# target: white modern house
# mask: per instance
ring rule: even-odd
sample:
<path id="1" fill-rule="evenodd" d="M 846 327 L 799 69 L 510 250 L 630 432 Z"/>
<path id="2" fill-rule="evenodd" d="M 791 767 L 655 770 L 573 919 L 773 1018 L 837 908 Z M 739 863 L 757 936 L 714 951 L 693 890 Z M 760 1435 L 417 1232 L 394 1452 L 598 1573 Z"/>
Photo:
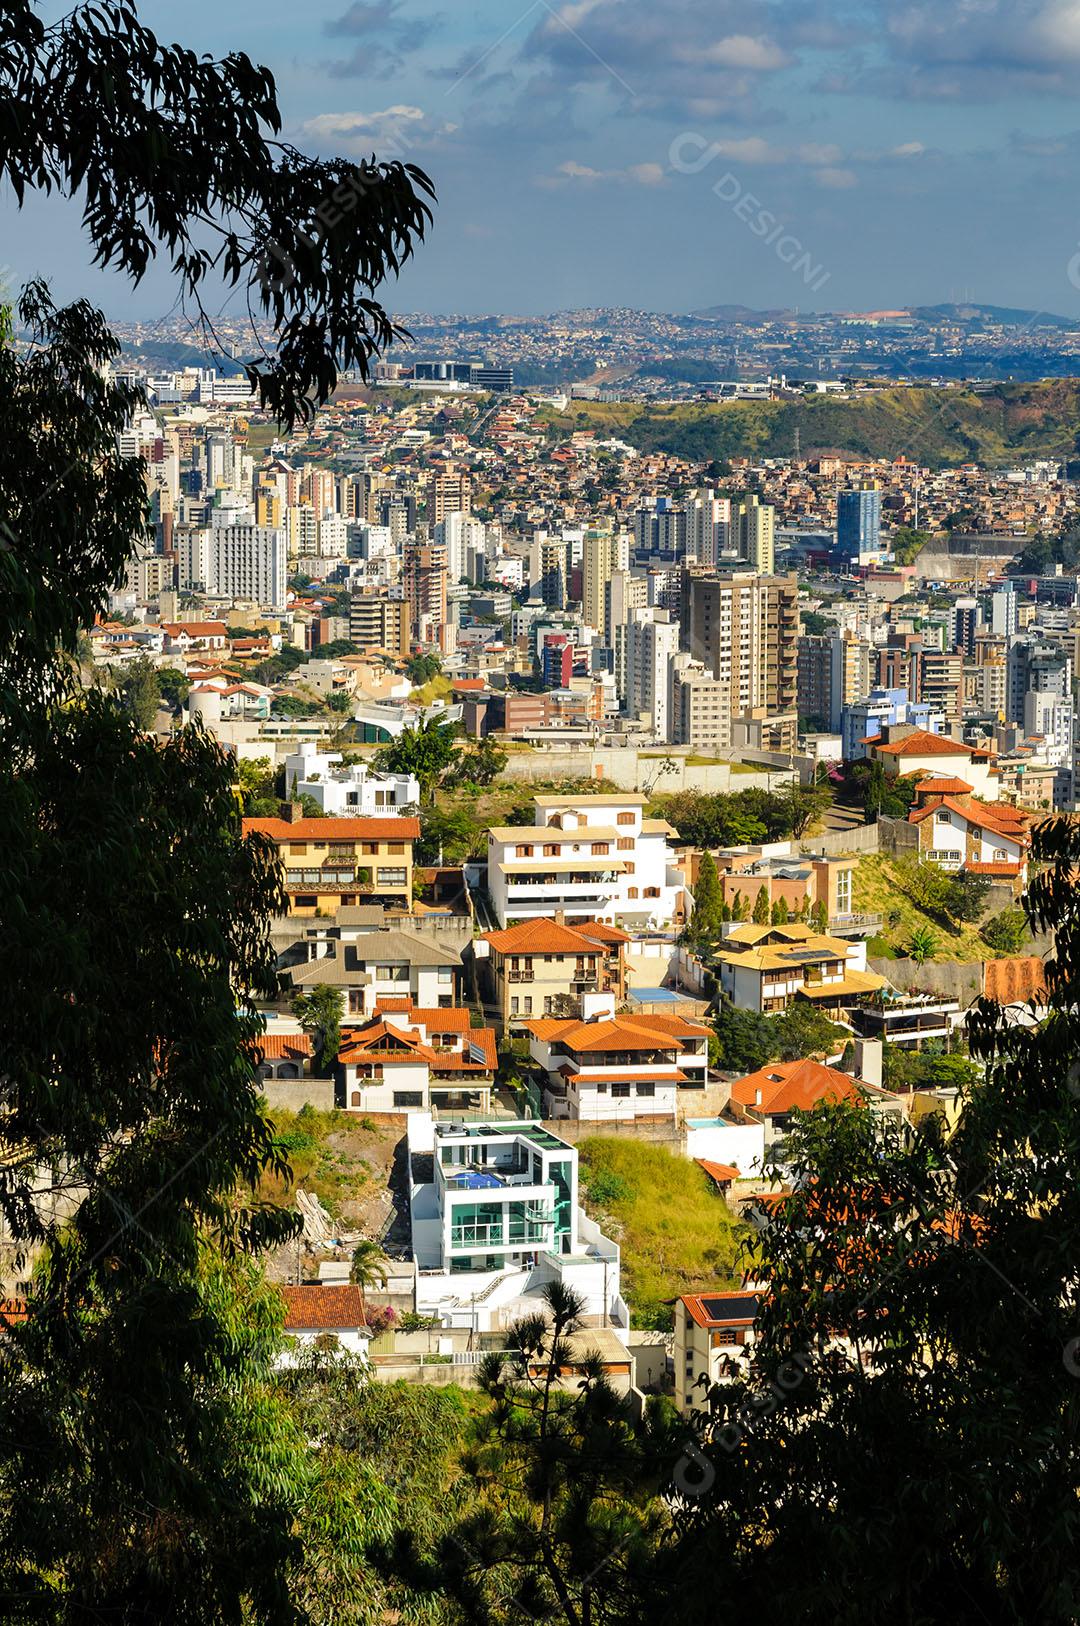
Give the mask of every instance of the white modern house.
<path id="1" fill-rule="evenodd" d="M 413 775 L 377 773 L 362 761 L 344 764 L 342 752 L 320 752 L 315 743 L 307 742 L 285 759 L 286 798 L 312 797 L 326 816 L 374 816 L 420 805 L 420 788 L 418 780 Z"/>
<path id="2" fill-rule="evenodd" d="M 628 1312 L 620 1294 L 620 1252 L 578 1206 L 578 1163 L 576 1150 L 535 1121 L 477 1123 L 452 1120 L 436 1122 L 428 1115 L 416 1112 L 409 1117 L 410 1199 L 418 1313 L 437 1316 L 444 1326 L 484 1331 L 496 1330 L 539 1308 L 537 1295 L 548 1282 L 560 1281 L 583 1296 L 586 1324 L 629 1326 Z"/>
<path id="3" fill-rule="evenodd" d="M 487 888 L 501 928 L 521 920 L 563 917 L 568 924 L 599 921 L 628 928 L 657 929 L 688 918 L 693 904 L 667 838 L 674 833 L 666 821 L 643 818 L 644 796 L 628 793 L 575 796 L 539 795 L 534 798 L 534 826 L 493 827 L 488 834 Z"/>

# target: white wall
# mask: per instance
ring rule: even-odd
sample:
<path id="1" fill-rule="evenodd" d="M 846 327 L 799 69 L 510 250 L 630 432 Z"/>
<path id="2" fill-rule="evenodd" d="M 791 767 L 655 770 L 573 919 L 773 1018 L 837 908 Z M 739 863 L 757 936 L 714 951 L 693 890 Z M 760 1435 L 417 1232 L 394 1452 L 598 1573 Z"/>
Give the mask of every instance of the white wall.
<path id="1" fill-rule="evenodd" d="M 688 1157 L 736 1166 L 744 1177 L 760 1169 L 764 1154 L 765 1139 L 763 1124 L 744 1125 L 719 1122 L 699 1129 L 686 1125 L 686 1149 Z"/>

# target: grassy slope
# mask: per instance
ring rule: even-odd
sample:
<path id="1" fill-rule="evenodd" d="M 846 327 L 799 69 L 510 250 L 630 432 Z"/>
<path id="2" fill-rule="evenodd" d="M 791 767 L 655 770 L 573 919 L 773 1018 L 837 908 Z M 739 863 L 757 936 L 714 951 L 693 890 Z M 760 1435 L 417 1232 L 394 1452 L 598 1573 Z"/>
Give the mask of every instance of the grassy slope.
<path id="1" fill-rule="evenodd" d="M 579 1142 L 583 1199 L 587 1211 L 621 1244 L 622 1288 L 636 1326 L 669 1328 L 672 1323 L 671 1309 L 663 1302 L 683 1293 L 700 1289 L 732 1287 L 738 1284 L 737 1254 L 745 1232 L 697 1164 L 659 1145 L 623 1138 L 595 1136 Z M 616 1180 L 622 1193 L 593 1202 L 587 1187 L 602 1180 L 609 1189 Z"/>
<path id="2" fill-rule="evenodd" d="M 889 859 L 881 854 L 866 854 L 859 859 L 854 880 L 854 893 L 859 910 L 884 913 L 887 922 L 890 911 L 898 913 L 901 918 L 896 926 L 884 925 L 881 934 L 896 953 L 903 954 L 915 928 L 926 927 L 933 931 L 940 945 L 934 959 L 963 962 L 980 961 L 996 957 L 973 926 L 965 925 L 956 933 L 947 932 L 939 922 L 925 914 L 897 886 Z M 868 948 L 872 957 L 877 951 L 877 944 L 873 939 Z"/>
<path id="3" fill-rule="evenodd" d="M 897 387 L 849 401 L 813 396 L 799 402 L 669 403 L 574 403 L 565 413 L 544 415 L 565 431 L 589 428 L 624 438 L 642 450 L 665 450 L 694 459 L 790 455 L 797 426 L 804 455 L 814 447 L 831 447 L 888 458 L 904 454 L 935 466 L 977 460 L 992 464 L 1028 457 L 1074 452 L 1080 432 L 1080 381 L 1062 378 L 1032 384 L 1004 384 L 983 395 L 964 389 L 934 390 Z"/>
<path id="4" fill-rule="evenodd" d="M 316 1195 L 333 1217 L 355 1222 L 361 1216 L 367 1203 L 384 1191 L 401 1131 L 338 1111 L 309 1113 L 299 1122 L 298 1115 L 281 1109 L 273 1114 L 274 1125 L 287 1150 L 293 1177 L 288 1183 L 264 1174 L 258 1193 L 264 1200 L 291 1207 L 298 1186 Z"/>

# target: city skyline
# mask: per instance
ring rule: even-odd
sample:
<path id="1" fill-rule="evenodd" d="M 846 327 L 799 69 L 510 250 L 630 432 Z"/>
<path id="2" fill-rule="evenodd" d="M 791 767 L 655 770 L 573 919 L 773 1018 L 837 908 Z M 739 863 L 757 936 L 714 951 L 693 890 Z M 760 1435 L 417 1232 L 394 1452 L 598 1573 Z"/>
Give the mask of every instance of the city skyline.
<path id="1" fill-rule="evenodd" d="M 598 0 L 447 12 L 424 0 L 330 0 L 301 14 L 237 5 L 225 14 L 198 0 L 185 19 L 195 47 L 218 54 L 242 47 L 276 73 L 286 140 L 321 154 L 400 156 L 431 173 L 440 196 L 430 240 L 383 296 L 393 309 L 526 314 L 601 305 L 679 312 L 719 303 L 826 310 L 869 309 L 966 298 L 1080 316 L 1080 228 L 1058 204 L 1080 142 L 1068 109 L 1069 69 L 1080 57 L 1080 10 L 1063 4 L 948 8 L 943 14 L 862 4 L 827 14 L 808 0 L 783 12 L 754 0 L 727 0 L 718 8 L 682 0 L 659 16 L 641 0 Z M 10 198 L 0 211 L 7 281 L 47 275 L 63 298 L 87 292 L 115 317 L 154 318 L 168 308 L 166 267 L 157 267 L 135 292 L 88 267 L 75 211 L 35 198 L 17 223 Z M 161 0 L 150 0 L 141 15 L 168 37 L 172 22 Z"/>

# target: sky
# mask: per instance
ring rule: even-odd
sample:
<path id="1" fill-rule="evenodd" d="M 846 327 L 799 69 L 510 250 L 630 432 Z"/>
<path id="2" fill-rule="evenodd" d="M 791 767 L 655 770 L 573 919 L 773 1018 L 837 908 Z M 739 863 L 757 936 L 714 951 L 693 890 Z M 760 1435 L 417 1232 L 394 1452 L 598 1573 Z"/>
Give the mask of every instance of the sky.
<path id="1" fill-rule="evenodd" d="M 241 48 L 275 73 L 287 139 L 321 155 L 405 157 L 431 174 L 439 199 L 433 231 L 384 301 L 395 311 L 528 314 L 599 305 L 682 312 L 716 304 L 862 311 L 966 298 L 1080 317 L 1080 0 L 850 0 L 463 0 L 228 0 L 189 0 L 185 7 L 145 0 L 140 15 L 161 37 L 216 54 Z M 0 273 L 10 285 L 44 273 L 62 298 L 88 293 L 116 319 L 159 316 L 170 302 L 167 274 L 156 271 L 137 289 L 90 271 L 74 208 L 37 199 L 21 212 L 0 197 Z"/>

